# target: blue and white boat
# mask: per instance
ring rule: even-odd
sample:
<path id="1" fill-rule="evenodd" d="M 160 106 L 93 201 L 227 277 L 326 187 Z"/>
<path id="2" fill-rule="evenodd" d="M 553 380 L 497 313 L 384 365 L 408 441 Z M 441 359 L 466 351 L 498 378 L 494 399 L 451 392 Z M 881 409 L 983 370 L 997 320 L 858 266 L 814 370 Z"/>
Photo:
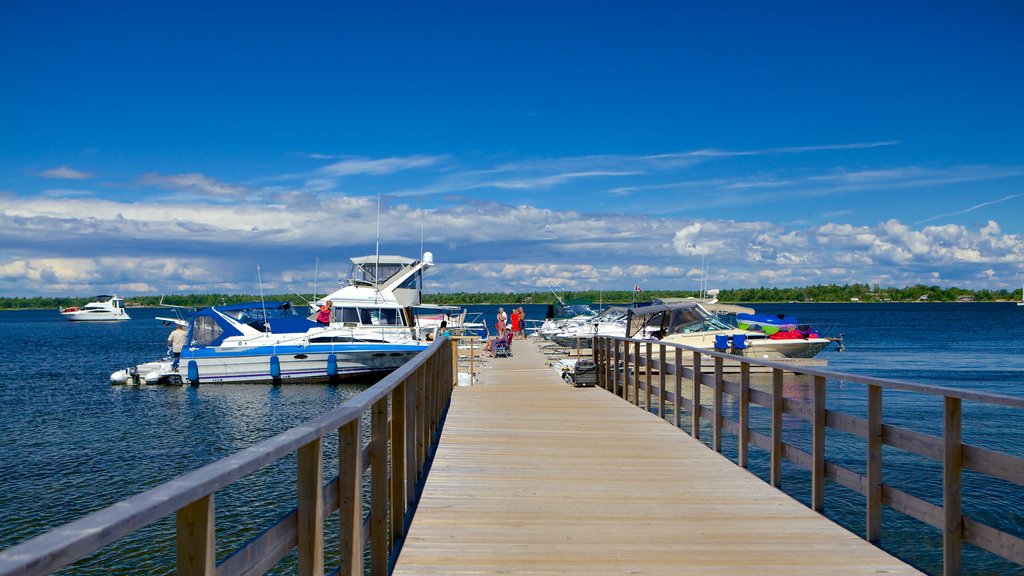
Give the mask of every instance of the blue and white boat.
<path id="1" fill-rule="evenodd" d="M 150 384 L 251 383 L 256 382 L 289 383 L 328 381 L 335 379 L 375 379 L 395 370 L 427 347 L 428 343 L 411 340 L 396 342 L 383 341 L 377 331 L 339 324 L 324 326 L 299 316 L 288 302 L 252 302 L 250 303 L 204 308 L 189 315 L 186 345 L 182 350 L 178 370 L 174 369 L 171 357 L 116 371 L 110 376 L 113 384 Z"/>

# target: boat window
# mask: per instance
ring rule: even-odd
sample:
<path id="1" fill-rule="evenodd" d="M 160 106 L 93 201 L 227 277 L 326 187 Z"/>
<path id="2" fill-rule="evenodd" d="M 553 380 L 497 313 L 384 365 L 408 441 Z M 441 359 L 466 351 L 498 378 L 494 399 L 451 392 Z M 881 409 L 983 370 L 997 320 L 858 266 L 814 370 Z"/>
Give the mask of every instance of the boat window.
<path id="1" fill-rule="evenodd" d="M 403 325 L 398 309 L 384 309 L 377 309 L 368 311 L 370 320 L 368 323 L 374 325 L 400 326 Z"/>
<path id="2" fill-rule="evenodd" d="M 204 316 L 199 316 L 194 319 L 191 331 L 192 336 L 190 346 L 196 347 L 208 345 L 222 335 L 223 330 L 212 317 Z"/>
<path id="3" fill-rule="evenodd" d="M 352 337 L 346 336 L 334 336 L 330 337 L 317 337 L 310 340 L 311 343 L 349 343 L 354 341 Z"/>
<path id="4" fill-rule="evenodd" d="M 360 266 L 354 264 L 351 271 L 350 278 L 357 281 L 367 282 L 372 284 L 376 282 L 382 284 L 404 268 L 404 264 L 391 264 L 381 263 L 379 266 L 374 263 L 365 263 Z"/>
<path id="5" fill-rule="evenodd" d="M 362 323 L 360 318 L 358 309 L 354 308 L 345 307 L 343 308 L 336 308 L 335 315 L 336 321 L 347 323 L 354 323 L 358 324 Z"/>
<path id="6" fill-rule="evenodd" d="M 399 285 L 398 288 L 403 289 L 419 289 L 420 283 L 421 273 L 416 273 L 411 276 Z"/>

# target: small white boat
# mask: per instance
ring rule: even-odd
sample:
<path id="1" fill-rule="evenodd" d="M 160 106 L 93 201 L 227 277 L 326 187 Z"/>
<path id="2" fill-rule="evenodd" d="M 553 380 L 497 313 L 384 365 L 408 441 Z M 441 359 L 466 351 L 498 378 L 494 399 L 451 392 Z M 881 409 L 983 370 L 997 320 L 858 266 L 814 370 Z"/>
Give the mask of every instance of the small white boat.
<path id="1" fill-rule="evenodd" d="M 842 337 L 823 337 L 808 326 L 799 324 L 792 317 L 785 323 L 763 329 L 769 324 L 766 316 L 764 322 L 755 327 L 753 320 L 744 328 L 730 326 L 699 304 L 694 302 L 685 304 L 655 305 L 630 309 L 627 321 L 627 337 L 642 339 L 641 332 L 663 341 L 722 351 L 726 351 L 745 356 L 775 360 L 812 358 L 832 343 L 840 350 L 843 346 Z"/>
<path id="2" fill-rule="evenodd" d="M 96 300 L 81 307 L 58 308 L 60 313 L 64 318 L 73 321 L 107 321 L 130 320 L 124 305 L 124 300 L 116 295 L 101 295 L 96 297 Z"/>

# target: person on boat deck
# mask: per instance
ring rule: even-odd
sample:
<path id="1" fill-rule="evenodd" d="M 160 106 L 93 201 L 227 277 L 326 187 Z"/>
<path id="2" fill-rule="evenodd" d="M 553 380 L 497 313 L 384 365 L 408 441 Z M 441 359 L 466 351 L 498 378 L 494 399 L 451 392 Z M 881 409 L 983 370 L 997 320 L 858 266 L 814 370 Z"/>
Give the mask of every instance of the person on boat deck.
<path id="1" fill-rule="evenodd" d="M 503 324 L 508 324 L 508 317 L 506 313 L 503 308 L 499 308 L 497 315 L 497 320 Z"/>
<path id="2" fill-rule="evenodd" d="M 179 364 L 181 352 L 185 343 L 186 337 L 186 331 L 184 325 L 179 324 L 169 335 L 167 341 L 167 345 L 171 350 L 173 357 L 172 370 L 177 371 Z"/>
<path id="3" fill-rule="evenodd" d="M 440 337 L 447 338 L 451 335 L 447 328 L 447 320 L 442 320 L 438 328 L 433 332 L 427 334 L 427 340 L 433 341 L 435 338 L 435 334 Z"/>
<path id="4" fill-rule="evenodd" d="M 525 328 L 525 313 L 524 309 L 520 306 L 517 311 L 519 320 L 518 321 L 519 332 L 518 333 L 522 338 L 526 339 Z"/>
<path id="5" fill-rule="evenodd" d="M 324 326 L 328 326 L 332 320 L 333 312 L 332 313 L 333 302 L 328 299 L 320 308 L 317 315 L 316 321 Z"/>

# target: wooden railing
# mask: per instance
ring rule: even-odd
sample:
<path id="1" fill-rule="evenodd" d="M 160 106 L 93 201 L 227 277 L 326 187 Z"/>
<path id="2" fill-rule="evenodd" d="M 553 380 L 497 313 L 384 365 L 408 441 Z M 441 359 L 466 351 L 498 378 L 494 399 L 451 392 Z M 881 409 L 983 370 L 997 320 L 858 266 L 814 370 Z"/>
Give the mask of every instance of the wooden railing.
<path id="1" fill-rule="evenodd" d="M 454 378 L 450 340 L 442 339 L 381 381 L 329 413 L 226 458 L 0 552 L 0 576 L 44 574 L 66 566 L 173 513 L 176 517 L 177 573 L 226 576 L 265 573 L 297 547 L 298 574 L 319 575 L 324 573 L 324 519 L 339 510 L 338 552 L 341 575 L 363 575 L 364 551 L 369 546 L 369 571 L 373 574 L 387 574 L 410 522 L 419 484 L 427 469 L 430 454 L 451 395 Z M 215 565 L 214 495 L 218 491 L 297 452 L 297 507 L 222 561 Z M 339 475 L 324 485 L 323 438 L 338 433 Z M 370 469 L 369 515 L 363 517 L 363 476 Z M 369 411 L 369 441 L 363 445 L 363 420 Z"/>
<path id="2" fill-rule="evenodd" d="M 769 484 L 780 487 L 784 459 L 810 471 L 811 487 L 810 507 L 817 511 L 824 510 L 826 478 L 866 496 L 866 540 L 878 544 L 881 537 L 883 504 L 941 530 L 943 536 L 943 574 L 953 575 L 962 573 L 962 544 L 967 542 L 1024 566 L 1024 539 L 965 516 L 962 510 L 962 474 L 966 469 L 1024 487 L 1024 458 L 962 442 L 962 401 L 968 401 L 1018 410 L 1024 409 L 1024 398 L 909 383 L 788 365 L 674 344 L 631 339 L 600 337 L 593 341 L 594 360 L 600 367 L 598 385 L 630 402 L 665 418 L 667 402 L 674 407 L 669 412 L 675 427 L 683 427 L 680 407 L 690 412 L 689 432 L 700 439 L 702 419 L 711 423 L 710 447 L 721 453 L 723 430 L 737 435 L 736 465 L 747 468 L 750 443 L 770 453 Z M 937 461 L 942 467 L 942 506 L 883 483 L 883 444 Z M 942 437 L 882 422 L 883 391 L 899 390 L 943 399 Z M 866 444 L 864 475 L 826 460 L 825 441 L 827 427 L 860 437 Z M 866 418 L 826 409 L 826 384 L 829 379 L 866 386 Z M 810 453 L 783 439 L 783 415 L 806 421 L 810 426 Z M 799 376 L 809 383 L 810 401 L 783 396 L 785 380 Z M 770 435 L 751 430 L 750 405 L 760 406 L 770 412 Z M 770 393 L 751 388 L 751 365 L 771 368 Z M 723 369 L 724 360 L 740 361 L 738 377 L 727 379 Z M 727 395 L 735 399 L 737 420 L 727 419 L 723 408 Z M 710 406 L 702 399 L 706 388 L 711 392 Z M 690 398 L 684 396 L 684 379 Z"/>

